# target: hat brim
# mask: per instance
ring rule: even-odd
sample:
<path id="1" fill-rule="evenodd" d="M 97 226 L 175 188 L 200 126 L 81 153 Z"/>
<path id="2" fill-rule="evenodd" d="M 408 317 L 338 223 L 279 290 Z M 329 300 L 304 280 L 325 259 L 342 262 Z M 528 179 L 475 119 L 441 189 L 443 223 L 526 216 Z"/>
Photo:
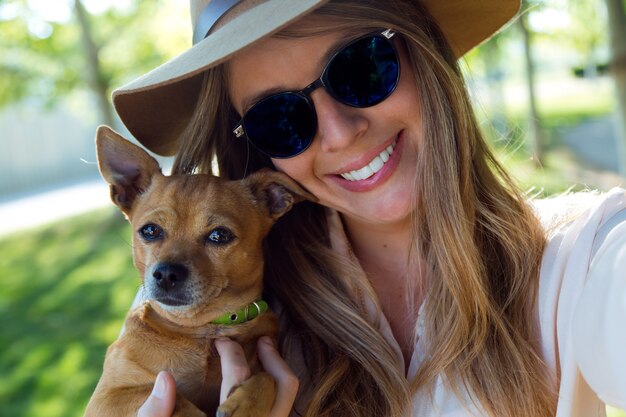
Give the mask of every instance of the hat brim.
<path id="1" fill-rule="evenodd" d="M 256 41 L 280 30 L 329 0 L 301 0 L 295 1 L 269 0 L 238 16 L 215 32 L 183 53 L 146 74 L 113 92 L 113 104 L 122 121 L 134 137 L 152 152 L 164 156 L 174 155 L 178 149 L 178 138 L 190 119 L 201 88 L 203 71 L 229 60 L 232 55 Z M 491 36 L 518 12 L 521 0 L 415 0 L 423 3 L 438 23 L 458 58 Z"/>

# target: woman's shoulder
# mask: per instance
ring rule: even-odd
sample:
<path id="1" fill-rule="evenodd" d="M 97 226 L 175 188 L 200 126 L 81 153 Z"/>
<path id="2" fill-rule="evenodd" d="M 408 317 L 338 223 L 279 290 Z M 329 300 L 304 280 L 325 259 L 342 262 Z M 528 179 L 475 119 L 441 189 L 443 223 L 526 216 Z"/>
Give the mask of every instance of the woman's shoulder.
<path id="1" fill-rule="evenodd" d="M 623 355 L 623 350 L 626 343 L 626 331 L 622 322 L 626 314 L 626 246 L 626 210 L 622 210 L 607 221 L 602 227 L 595 242 L 592 257 L 582 293 L 576 304 L 572 322 L 572 336 L 574 355 L 578 366 L 586 381 L 604 402 L 626 410 L 626 362 Z"/>
<path id="2" fill-rule="evenodd" d="M 623 234 L 626 229 L 626 190 L 616 188 L 604 193 L 590 192 L 569 194 L 532 202 L 546 230 L 548 238 L 542 261 L 539 284 L 538 314 L 544 360 L 550 365 L 556 380 L 560 368 L 560 408 L 574 407 L 574 398 L 589 398 L 591 402 L 597 401 L 596 394 L 606 401 L 609 397 L 603 387 L 596 387 L 592 390 L 585 384 L 580 383 L 579 365 L 587 360 L 580 359 L 594 356 L 598 350 L 589 350 L 576 336 L 587 338 L 579 331 L 583 324 L 601 327 L 598 315 L 602 316 L 609 300 L 606 293 L 601 297 L 590 289 L 592 271 L 600 269 L 605 284 L 623 281 L 623 271 L 616 271 L 613 264 L 615 256 L 606 256 L 608 246 L 612 247 L 611 253 L 615 253 L 615 245 L 621 245 L 622 250 L 626 250 L 626 239 Z M 581 300 L 593 294 L 593 309 L 585 308 L 585 318 L 591 317 L 593 311 L 595 322 L 574 319 L 580 315 Z M 581 350 L 592 356 L 579 355 Z"/>
<path id="3" fill-rule="evenodd" d="M 575 192 L 570 191 L 544 198 L 533 198 L 529 200 L 531 205 L 544 228 L 550 235 L 554 233 L 564 232 L 574 221 L 584 219 L 586 214 L 599 209 L 610 212 L 624 209 L 624 199 L 626 196 L 626 190 L 619 188 L 614 188 L 606 192 L 601 192 L 597 190 L 590 190 Z"/>
<path id="4" fill-rule="evenodd" d="M 573 274 L 583 276 L 598 249 L 608 234 L 618 225 L 626 220 L 626 190 L 619 188 L 614 188 L 607 192 L 585 192 L 569 193 L 545 199 L 532 200 L 532 205 L 546 232 L 547 242 L 542 262 L 541 275 L 542 281 L 559 281 Z M 556 285 L 562 286 L 560 282 Z"/>

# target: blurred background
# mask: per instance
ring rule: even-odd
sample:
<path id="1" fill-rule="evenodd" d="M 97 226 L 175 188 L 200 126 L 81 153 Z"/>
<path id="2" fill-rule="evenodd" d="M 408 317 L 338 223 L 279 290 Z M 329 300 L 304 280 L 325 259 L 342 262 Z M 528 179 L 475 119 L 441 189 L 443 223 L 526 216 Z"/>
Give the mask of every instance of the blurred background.
<path id="1" fill-rule="evenodd" d="M 94 135 L 96 126 L 105 123 L 125 132 L 110 106 L 111 90 L 140 75 L 189 47 L 191 37 L 186 1 L 167 0 L 0 0 L 0 169 L 0 366 L 0 416 L 81 416 L 99 376 L 105 349 L 116 337 L 140 282 L 132 266 L 129 229 L 121 215 L 108 203 L 108 191 L 95 166 Z M 586 188 L 603 190 L 626 185 L 626 0 L 524 0 L 524 14 L 499 34 L 461 60 L 478 117 L 496 153 L 524 189 L 539 197 Z M 625 412 L 609 409 L 611 417 L 626 417 Z"/>

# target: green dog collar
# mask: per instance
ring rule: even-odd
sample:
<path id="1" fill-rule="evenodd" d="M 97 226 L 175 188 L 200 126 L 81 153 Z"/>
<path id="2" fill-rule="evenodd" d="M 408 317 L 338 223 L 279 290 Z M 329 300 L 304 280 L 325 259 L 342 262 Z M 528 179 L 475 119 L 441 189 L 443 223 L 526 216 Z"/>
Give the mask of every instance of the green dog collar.
<path id="1" fill-rule="evenodd" d="M 237 311 L 225 314 L 210 322 L 214 324 L 231 325 L 244 323 L 255 318 L 268 310 L 268 304 L 262 300 L 258 300 L 253 302 L 244 308 Z"/>

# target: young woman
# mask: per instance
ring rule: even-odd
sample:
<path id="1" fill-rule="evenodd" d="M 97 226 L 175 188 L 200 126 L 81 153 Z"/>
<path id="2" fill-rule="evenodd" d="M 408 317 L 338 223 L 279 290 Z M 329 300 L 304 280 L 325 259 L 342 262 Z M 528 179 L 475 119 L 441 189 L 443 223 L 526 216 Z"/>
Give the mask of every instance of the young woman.
<path id="1" fill-rule="evenodd" d="M 279 347 L 263 341 L 259 345 L 262 362 L 279 384 L 273 415 L 334 416 L 602 416 L 605 401 L 626 408 L 626 364 L 618 352 L 626 337 L 616 321 L 626 308 L 618 299 L 626 294 L 623 271 L 626 266 L 626 194 L 621 189 L 565 207 L 565 200 L 556 201 L 559 215 L 553 216 L 527 201 L 491 154 L 477 125 L 456 60 L 511 19 L 519 8 L 519 0 L 313 0 L 281 1 L 191 0 L 194 47 L 114 94 L 115 107 L 128 128 L 148 149 L 163 155 L 176 155 L 174 170 L 179 173 L 210 172 L 215 159 L 221 176 L 238 179 L 264 166 L 286 172 L 320 200 L 299 204 L 275 226 L 267 242 L 266 289 L 282 323 Z M 247 366 L 236 343 L 221 339 L 217 345 L 224 372 L 223 397 L 247 377 Z M 140 416 L 168 416 L 172 414 L 175 385 L 170 375 L 161 373 L 152 395 L 140 410 Z"/>

